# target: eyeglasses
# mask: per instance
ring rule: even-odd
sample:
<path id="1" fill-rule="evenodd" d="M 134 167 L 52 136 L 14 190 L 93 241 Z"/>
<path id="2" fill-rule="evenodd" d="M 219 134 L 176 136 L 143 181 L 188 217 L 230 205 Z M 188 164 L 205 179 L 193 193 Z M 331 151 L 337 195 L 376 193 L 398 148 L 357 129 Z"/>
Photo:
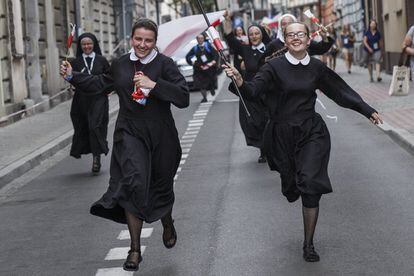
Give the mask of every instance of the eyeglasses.
<path id="1" fill-rule="evenodd" d="M 294 39 L 296 35 L 299 38 L 303 38 L 307 36 L 307 33 L 302 31 L 298 32 L 290 32 L 285 35 L 287 37 L 285 38 Z"/>

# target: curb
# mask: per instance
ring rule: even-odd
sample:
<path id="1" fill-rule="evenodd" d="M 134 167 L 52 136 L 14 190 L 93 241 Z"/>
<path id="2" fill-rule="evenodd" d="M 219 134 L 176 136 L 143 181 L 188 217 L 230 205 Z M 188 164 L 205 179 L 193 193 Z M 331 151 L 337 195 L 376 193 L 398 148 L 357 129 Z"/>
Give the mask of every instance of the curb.
<path id="1" fill-rule="evenodd" d="M 62 149 L 69 145 L 71 142 L 74 131 L 71 130 L 64 133 L 55 139 L 39 148 L 31 153 L 8 165 L 0 170 L 0 188 L 5 186 L 16 178 L 21 176 L 25 173 L 37 166 L 43 161 L 52 156 Z M 109 119 L 113 118 L 117 113 L 119 109 L 119 104 L 116 104 L 109 112 Z"/>
<path id="2" fill-rule="evenodd" d="M 395 128 L 389 125 L 388 123 L 384 122 L 383 125 L 378 125 L 378 127 L 388 135 L 395 142 L 400 146 L 411 154 L 414 155 L 414 135 L 407 131 L 407 130 Z"/>

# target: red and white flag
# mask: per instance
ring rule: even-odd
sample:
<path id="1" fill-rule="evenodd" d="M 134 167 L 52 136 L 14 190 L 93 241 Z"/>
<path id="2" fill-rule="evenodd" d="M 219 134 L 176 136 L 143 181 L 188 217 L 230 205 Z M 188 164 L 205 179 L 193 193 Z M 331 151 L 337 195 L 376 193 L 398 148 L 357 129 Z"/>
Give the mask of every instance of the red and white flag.
<path id="1" fill-rule="evenodd" d="M 76 25 L 71 23 L 70 24 L 70 25 L 72 29 L 68 37 L 67 42 L 67 48 L 68 50 L 71 46 L 73 41 L 74 35 L 75 37 Z"/>
<path id="2" fill-rule="evenodd" d="M 202 14 L 179 18 L 160 25 L 158 32 L 157 46 L 161 53 L 168 56 L 173 56 L 174 54 L 185 46 L 198 35 L 205 31 L 208 27 L 204 18 Z M 206 14 L 212 26 L 218 26 L 224 20 L 224 16 L 225 10 Z"/>

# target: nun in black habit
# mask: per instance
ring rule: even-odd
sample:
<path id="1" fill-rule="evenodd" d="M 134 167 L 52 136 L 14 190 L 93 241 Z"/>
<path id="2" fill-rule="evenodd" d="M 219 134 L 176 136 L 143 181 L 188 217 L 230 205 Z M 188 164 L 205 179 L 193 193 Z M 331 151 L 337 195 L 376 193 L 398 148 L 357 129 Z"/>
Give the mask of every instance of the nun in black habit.
<path id="1" fill-rule="evenodd" d="M 233 50 L 235 55 L 240 55 L 244 62 L 245 67 L 244 78 L 251 81 L 260 68 L 259 62 L 266 49 L 265 44 L 271 40 L 262 26 L 256 25 L 251 25 L 248 29 L 247 33 L 248 33 L 249 44 L 245 45 L 241 41 L 237 39 L 232 31 L 232 24 L 229 16 L 228 15 L 223 25 L 225 34 L 225 38 L 228 43 L 229 47 Z M 258 161 L 260 163 L 267 162 L 263 150 L 263 133 L 268 118 L 266 109 L 263 103 L 263 99 L 259 98 L 257 99 L 249 99 L 245 101 L 247 108 L 251 115 L 251 118 L 248 117 L 241 102 L 239 104 L 239 122 L 245 136 L 246 142 L 248 146 L 252 146 L 260 149 L 260 155 Z"/>
<path id="2" fill-rule="evenodd" d="M 193 73 L 194 87 L 200 91 L 202 95 L 202 103 L 207 101 L 207 91 L 211 91 L 210 92 L 213 97 L 215 94 L 215 90 L 217 87 L 217 73 L 218 53 L 214 47 L 206 40 L 204 34 L 200 34 L 196 37 L 197 43 L 186 55 L 186 60 L 188 64 L 193 66 Z"/>
<path id="3" fill-rule="evenodd" d="M 100 155 L 108 153 L 107 133 L 108 123 L 108 96 L 98 90 L 93 93 L 87 93 L 76 87 L 72 103 L 70 114 L 74 129 L 74 133 L 70 153 L 70 155 L 76 158 L 81 158 L 81 154 L 87 154 L 92 153 L 93 158 L 92 173 L 97 174 L 100 170 Z M 96 37 L 90 33 L 85 33 L 79 36 L 77 47 L 76 58 L 70 62 L 73 70 L 91 75 L 97 75 L 105 73 L 109 70 L 109 64 L 105 57 L 103 57 Z"/>
<path id="4" fill-rule="evenodd" d="M 330 150 L 330 137 L 329 132 L 321 116 L 315 112 L 316 89 L 319 89 L 340 106 L 354 110 L 368 118 L 375 124 L 383 122 L 376 111 L 370 106 L 334 72 L 319 60 L 310 57 L 306 50 L 310 42 L 308 27 L 302 23 L 292 23 L 286 27 L 285 34 L 286 44 L 289 51 L 284 55 L 269 61 L 263 66 L 252 81 L 243 81 L 240 74 L 234 67 L 226 66 L 226 74 L 231 77 L 235 77 L 237 85 L 240 89 L 241 93 L 247 97 L 257 98 L 266 93 L 266 104 L 270 112 L 270 119 L 264 134 L 266 152 L 270 168 L 280 173 L 283 193 L 289 202 L 293 202 L 301 197 L 304 228 L 303 256 L 305 261 L 312 262 L 319 261 L 319 256 L 316 252 L 313 245 L 313 238 L 319 211 L 319 202 L 322 194 L 331 193 L 332 189 L 328 173 L 328 166 Z M 230 89 L 235 89 L 231 84 Z"/>
<path id="5" fill-rule="evenodd" d="M 130 52 L 113 61 L 109 73 L 94 76 L 78 72 L 73 72 L 65 61 L 61 66 L 61 75 L 75 86 L 86 92 L 92 93 L 96 91 L 109 92 L 115 90 L 119 97 L 120 108 L 115 128 L 111 162 L 109 186 L 102 198 L 92 205 L 90 213 L 120 223 L 127 223 L 131 238 L 131 249 L 124 264 L 124 270 L 138 270 L 139 263 L 142 259 L 140 249 L 140 237 L 143 221 L 151 223 L 160 219 L 164 228 L 163 235 L 164 247 L 171 248 L 175 245 L 177 237 L 172 218 L 172 210 L 174 201 L 173 182 L 181 157 L 181 149 L 178 135 L 170 108 L 172 104 L 182 109 L 189 105 L 189 95 L 186 83 L 172 59 L 158 52 L 156 48 L 156 44 L 158 29 L 156 24 L 148 19 L 140 19 L 132 25 L 131 43 L 133 48 Z"/>

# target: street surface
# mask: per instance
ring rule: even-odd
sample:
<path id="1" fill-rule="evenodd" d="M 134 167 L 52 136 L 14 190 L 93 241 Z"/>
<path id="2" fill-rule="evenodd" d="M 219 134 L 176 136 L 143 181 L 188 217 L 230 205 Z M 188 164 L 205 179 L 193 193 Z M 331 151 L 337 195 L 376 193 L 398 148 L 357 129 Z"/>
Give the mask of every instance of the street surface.
<path id="1" fill-rule="evenodd" d="M 269 170 L 266 164 L 257 164 L 258 150 L 246 146 L 238 121 L 238 99 L 227 91 L 228 80 L 224 80 L 223 87 L 214 101 L 200 106 L 200 93 L 192 93 L 190 108 L 173 111 L 183 148 L 183 157 L 175 185 L 176 201 L 173 214 L 178 235 L 176 248 L 168 250 L 163 247 L 161 223 L 145 224 L 142 239 L 143 260 L 138 275 L 413 275 L 414 261 L 414 157 L 394 142 L 390 137 L 359 114 L 339 107 L 321 94 L 321 99 L 327 110 L 320 110 L 330 130 L 332 143 L 330 174 L 334 192 L 322 197 L 314 245 L 321 257 L 320 263 L 306 263 L 302 258 L 302 245 L 303 231 L 300 201 L 291 204 L 281 195 L 279 174 Z M 16 180 L 20 187 L 7 196 L 0 194 L 0 234 L 1 238 L 0 275 L 134 275 L 121 270 L 129 244 L 126 226 L 89 215 L 89 206 L 106 191 L 109 177 L 109 155 L 103 159 L 102 173 L 98 176 L 90 176 L 91 155 L 78 160 L 69 157 L 66 148 L 51 159 L 48 165 Z M 112 119 L 109 132 L 111 146 L 114 123 Z M 338 122 L 325 116 L 337 116 Z"/>

